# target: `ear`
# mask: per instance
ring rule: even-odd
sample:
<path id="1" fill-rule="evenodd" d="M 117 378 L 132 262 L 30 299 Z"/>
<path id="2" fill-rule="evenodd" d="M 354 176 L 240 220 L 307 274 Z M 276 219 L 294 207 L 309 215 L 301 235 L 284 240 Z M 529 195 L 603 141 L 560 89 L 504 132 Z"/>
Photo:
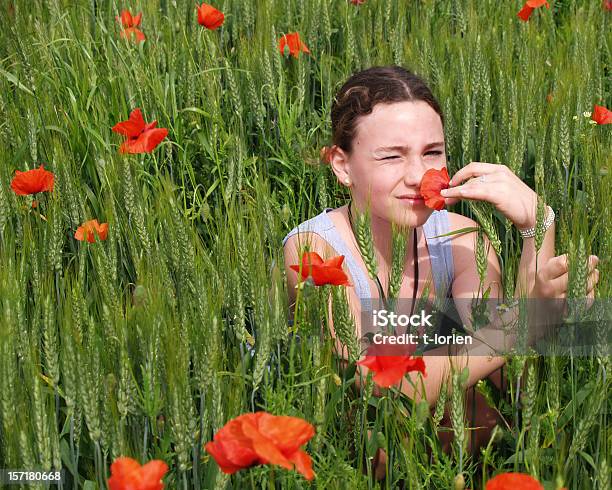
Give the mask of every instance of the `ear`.
<path id="1" fill-rule="evenodd" d="M 334 173 L 342 185 L 347 185 L 345 180 L 349 180 L 349 185 L 352 180 L 350 173 L 349 157 L 348 154 L 336 145 L 333 145 L 330 150 L 329 157 L 329 162 Z"/>

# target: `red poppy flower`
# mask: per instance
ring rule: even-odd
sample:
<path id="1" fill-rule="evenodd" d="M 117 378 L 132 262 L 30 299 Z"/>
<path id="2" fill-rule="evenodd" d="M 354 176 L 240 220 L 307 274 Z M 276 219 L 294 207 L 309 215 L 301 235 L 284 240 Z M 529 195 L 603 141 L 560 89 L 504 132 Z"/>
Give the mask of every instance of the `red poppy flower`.
<path id="1" fill-rule="evenodd" d="M 302 280 L 306 280 L 311 275 L 316 286 L 320 286 L 326 284 L 351 286 L 347 275 L 342 269 L 342 264 L 344 259 L 343 255 L 333 257 L 325 261 L 315 252 L 305 252 L 302 257 Z M 301 266 L 297 265 L 289 265 L 292 270 L 299 272 Z"/>
<path id="2" fill-rule="evenodd" d="M 142 12 L 133 17 L 129 10 L 123 10 L 121 13 L 121 17 L 116 16 L 116 20 L 121 22 L 123 27 L 125 28 L 138 27 L 141 22 Z"/>
<path id="3" fill-rule="evenodd" d="M 487 482 L 485 490 L 514 490 L 518 489 L 525 490 L 544 490 L 544 487 L 535 479 L 529 475 L 521 473 L 514 473 L 510 472 L 497 475 L 492 479 Z"/>
<path id="4" fill-rule="evenodd" d="M 348 0 L 354 5 L 360 5 L 364 3 L 365 3 L 366 0 Z"/>
<path id="5" fill-rule="evenodd" d="M 441 170 L 431 169 L 426 171 L 422 178 L 420 186 L 420 192 L 424 199 L 425 205 L 432 209 L 441 210 L 445 205 L 445 198 L 440 195 L 440 190 L 449 188 L 449 177 L 447 169 L 444 166 Z"/>
<path id="6" fill-rule="evenodd" d="M 302 51 L 307 53 L 311 53 L 308 48 L 301 40 L 298 33 L 294 32 L 295 33 L 289 33 L 284 35 L 280 38 L 278 48 L 281 54 L 281 55 L 285 55 L 286 46 L 287 47 L 288 53 L 295 58 L 298 58 L 300 52 Z"/>
<path id="7" fill-rule="evenodd" d="M 605 107 L 597 105 L 595 105 L 591 118 L 593 120 L 599 125 L 608 124 L 612 123 L 612 112 Z"/>
<path id="8" fill-rule="evenodd" d="M 119 457 L 110 465 L 111 476 L 108 480 L 109 490 L 162 490 L 164 486 L 162 479 L 169 468 L 165 462 L 160 460 L 153 460 L 141 466 L 136 460 L 128 457 Z"/>
<path id="9" fill-rule="evenodd" d="M 137 108 L 132 111 L 129 117 L 129 120 L 118 123 L 111 130 L 128 137 L 122 144 L 119 151 L 121 153 L 150 153 L 167 135 L 169 131 L 165 128 L 155 128 L 157 121 L 146 124 L 143 118 L 141 111 Z"/>
<path id="10" fill-rule="evenodd" d="M 116 17 L 117 21 L 121 22 L 124 29 L 120 32 L 120 37 L 125 38 L 131 38 L 131 36 L 135 36 L 137 42 L 144 41 L 146 38 L 144 34 L 137 28 L 141 22 L 142 12 L 133 17 L 129 10 L 123 10 L 121 13 L 121 17 Z"/>
<path id="11" fill-rule="evenodd" d="M 94 243 L 95 239 L 95 235 L 96 233 L 101 241 L 106 240 L 108 231 L 108 223 L 99 224 L 97 219 L 87 221 L 77 228 L 74 236 L 77 240 L 82 241 L 85 239 L 90 243 Z"/>
<path id="12" fill-rule="evenodd" d="M 372 345 L 368 350 L 368 352 L 363 360 L 357 362 L 358 365 L 362 365 L 374 372 L 373 380 L 378 386 L 387 388 L 400 382 L 406 373 L 414 371 L 419 371 L 426 376 L 424 359 L 421 357 L 412 357 L 411 355 L 417 346 L 391 345 Z"/>
<path id="13" fill-rule="evenodd" d="M 529 18 L 535 8 L 541 7 L 545 5 L 549 9 L 550 7 L 548 1 L 544 0 L 527 0 L 520 11 L 518 12 L 517 16 L 522 20 L 526 22 Z"/>
<path id="14" fill-rule="evenodd" d="M 197 6 L 198 23 L 206 28 L 211 30 L 215 30 L 223 24 L 224 20 L 224 14 L 212 6 L 203 2 L 198 8 Z"/>
<path id="15" fill-rule="evenodd" d="M 608 11 L 612 11 L 612 0 L 604 0 L 602 6 L 603 4 L 604 9 Z"/>
<path id="16" fill-rule="evenodd" d="M 22 172 L 18 170 L 15 171 L 15 175 L 10 184 L 13 191 L 18 195 L 24 195 L 35 194 L 39 192 L 49 192 L 53 191 L 54 183 L 54 173 L 44 170 L 44 164 L 41 164 L 39 168 Z"/>
<path id="17" fill-rule="evenodd" d="M 215 460 L 224 473 L 232 474 L 242 469 L 261 464 L 274 464 L 290 470 L 295 469 L 303 475 L 306 479 L 311 480 L 314 476 L 311 459 L 309 455 L 299 448 L 312 438 L 315 432 L 314 427 L 304 419 L 288 416 L 276 416 L 262 411 L 244 414 L 231 420 L 214 435 L 214 440 L 205 444 L 205 449 Z"/>

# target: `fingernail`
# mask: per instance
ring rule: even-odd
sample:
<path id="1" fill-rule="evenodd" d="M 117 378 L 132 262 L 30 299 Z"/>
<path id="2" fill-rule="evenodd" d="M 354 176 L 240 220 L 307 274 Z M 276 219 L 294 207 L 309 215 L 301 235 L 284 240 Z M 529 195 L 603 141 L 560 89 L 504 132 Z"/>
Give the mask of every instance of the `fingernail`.
<path id="1" fill-rule="evenodd" d="M 442 189 L 440 192 L 440 193 L 442 196 L 446 196 L 448 192 L 446 189 Z"/>

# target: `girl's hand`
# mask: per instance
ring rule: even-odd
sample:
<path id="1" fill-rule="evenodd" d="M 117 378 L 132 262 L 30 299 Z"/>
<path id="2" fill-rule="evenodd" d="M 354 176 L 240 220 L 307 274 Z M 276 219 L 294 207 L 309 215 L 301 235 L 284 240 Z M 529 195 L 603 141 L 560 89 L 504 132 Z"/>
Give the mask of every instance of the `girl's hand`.
<path id="1" fill-rule="evenodd" d="M 567 297 L 567 291 L 569 280 L 568 258 L 567 253 L 550 259 L 541 267 L 537 271 L 534 289 L 534 296 L 538 298 L 547 299 L 561 299 Z M 590 298 L 594 298 L 594 289 L 599 279 L 599 272 L 596 266 L 599 261 L 598 256 L 592 255 L 589 258 L 589 273 L 587 281 L 587 287 L 586 296 Z"/>
<path id="2" fill-rule="evenodd" d="M 456 204 L 461 199 L 485 201 L 489 202 L 514 224 L 517 228 L 522 229 L 534 227 L 536 223 L 537 194 L 530 188 L 505 165 L 480 162 L 471 162 L 453 175 L 449 182 L 450 188 L 442 190 L 441 194 L 445 199 L 446 205 Z M 467 179 L 471 179 L 467 183 L 459 185 Z"/>
<path id="3" fill-rule="evenodd" d="M 534 289 L 530 296 L 539 299 L 552 300 L 539 303 L 545 306 L 536 310 L 537 326 L 529 332 L 530 345 L 534 345 L 537 340 L 549 333 L 550 326 L 562 321 L 569 313 L 567 298 L 569 280 L 568 257 L 566 253 L 549 259 L 537 272 Z M 586 298 L 586 307 L 590 308 L 593 304 L 595 287 L 599 279 L 599 272 L 596 266 L 600 259 L 592 254 L 589 258 Z"/>
<path id="4" fill-rule="evenodd" d="M 568 255 L 564 254 L 550 259 L 537 271 L 533 294 L 534 297 L 544 299 L 563 299 L 567 298 L 567 291 L 569 282 Z M 594 299 L 594 291 L 600 276 L 599 271 L 596 267 L 599 261 L 598 256 L 592 255 L 589 258 L 588 266 L 587 289 L 586 293 L 587 301 L 587 308 L 590 308 Z M 564 301 L 564 317 L 567 313 L 567 305 Z"/>

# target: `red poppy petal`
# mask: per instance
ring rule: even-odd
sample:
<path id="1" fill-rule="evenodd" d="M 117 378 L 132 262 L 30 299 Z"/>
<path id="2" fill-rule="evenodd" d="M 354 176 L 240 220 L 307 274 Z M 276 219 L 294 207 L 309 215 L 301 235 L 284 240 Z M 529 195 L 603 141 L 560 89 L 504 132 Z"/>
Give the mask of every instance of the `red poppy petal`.
<path id="1" fill-rule="evenodd" d="M 142 477 L 141 488 L 148 490 L 162 490 L 164 487 L 162 480 L 163 477 L 169 469 L 168 465 L 164 461 L 158 460 L 152 460 L 141 467 L 140 472 Z"/>
<path id="2" fill-rule="evenodd" d="M 116 476 L 124 476 L 140 469 L 141 465 L 137 461 L 132 458 L 126 457 L 120 457 L 115 459 L 110 468 L 111 475 Z"/>
<path id="3" fill-rule="evenodd" d="M 288 459 L 295 464 L 296 470 L 302 474 L 307 480 L 312 480 L 314 477 L 314 473 L 312 469 L 312 461 L 309 455 L 305 451 L 299 450 L 289 455 L 288 454 Z"/>
<path id="4" fill-rule="evenodd" d="M 223 24 L 224 20 L 224 14 L 220 11 L 210 5 L 203 3 L 198 9 L 198 23 L 211 30 L 215 30 Z"/>
<path id="5" fill-rule="evenodd" d="M 547 0 L 527 0 L 525 4 L 534 9 L 544 6 L 545 4 L 548 9 L 549 5 Z"/>
<path id="6" fill-rule="evenodd" d="M 38 169 L 29 170 L 25 172 L 22 172 L 18 170 L 15 171 L 15 175 L 11 182 L 11 189 L 18 195 L 25 195 L 34 194 L 40 192 L 52 192 L 54 185 L 54 173 L 44 170 L 44 165 L 41 164 Z"/>
<path id="7" fill-rule="evenodd" d="M 422 373 L 424 377 L 427 377 L 424 359 L 421 357 L 417 357 L 409 360 L 406 366 L 406 372 L 418 371 Z"/>
<path id="8" fill-rule="evenodd" d="M 108 223 L 103 223 L 105 224 L 100 225 L 98 229 L 98 233 L 100 240 L 105 240 L 107 239 L 108 227 Z"/>
<path id="9" fill-rule="evenodd" d="M 123 10 L 121 13 L 121 22 L 123 26 L 123 27 L 128 28 L 133 26 L 133 21 L 132 16 L 129 10 Z"/>
<path id="10" fill-rule="evenodd" d="M 489 480 L 486 485 L 486 490 L 513 490 L 517 489 L 526 490 L 544 490 L 544 487 L 534 478 L 526 474 L 509 472 L 511 473 L 506 473 L 500 474 Z"/>
<path id="11" fill-rule="evenodd" d="M 245 415 L 242 415 L 228 422 L 214 437 L 214 441 L 221 450 L 227 459 L 234 465 L 244 468 L 258 463 L 258 457 L 253 448 L 251 440 L 243 433 L 242 425 Z"/>
<path id="12" fill-rule="evenodd" d="M 83 227 L 81 226 L 79 226 L 76 231 L 74 237 L 76 239 L 80 241 L 83 241 L 84 237 L 84 233 L 85 231 Z"/>
<path id="13" fill-rule="evenodd" d="M 373 380 L 378 386 L 385 387 L 387 388 L 398 383 L 404 377 L 405 371 L 402 365 L 398 364 L 397 366 L 375 373 Z"/>
<path id="14" fill-rule="evenodd" d="M 521 10 L 519 11 L 517 15 L 520 19 L 524 21 L 528 21 L 529 17 L 530 17 L 534 9 L 526 4 L 525 4 Z"/>
<path id="15" fill-rule="evenodd" d="M 154 150 L 168 134 L 168 130 L 165 128 L 158 128 L 143 132 L 136 140 L 129 140 L 126 142 L 126 146 L 129 153 L 133 154 L 144 153 L 148 153 Z"/>
<path id="16" fill-rule="evenodd" d="M 258 429 L 261 434 L 273 442 L 279 450 L 285 454 L 295 452 L 304 444 L 310 440 L 315 434 L 315 429 L 310 423 L 300 418 L 288 416 L 274 416 L 265 412 L 258 421 Z"/>
<path id="17" fill-rule="evenodd" d="M 140 25 L 141 21 L 142 13 L 140 13 L 136 16 L 133 16 L 132 21 L 132 27 L 136 27 Z"/>
<path id="18" fill-rule="evenodd" d="M 319 286 L 328 284 L 333 285 L 351 285 L 345 272 L 341 269 L 318 266 L 313 266 L 312 271 L 312 275 L 315 285 Z"/>
<path id="19" fill-rule="evenodd" d="M 243 468 L 243 466 L 236 465 L 231 462 L 226 456 L 220 444 L 211 441 L 205 444 L 205 450 L 213 457 L 220 468 L 224 473 L 231 474 L 236 472 Z"/>
<path id="20" fill-rule="evenodd" d="M 242 420 L 242 431 L 251 441 L 253 449 L 263 462 L 275 464 L 290 470 L 293 469 L 293 465 L 289 461 L 274 444 L 271 440 L 260 434 L 256 426 L 250 420 Z"/>
<path id="21" fill-rule="evenodd" d="M 302 258 L 302 262 L 303 266 L 314 265 L 322 265 L 324 262 L 320 255 L 318 253 L 314 252 L 305 252 Z"/>
<path id="22" fill-rule="evenodd" d="M 145 122 L 140 109 L 136 108 L 131 112 L 128 120 L 126 121 L 120 122 L 113 126 L 112 131 L 123 135 L 128 137 L 135 138 L 144 130 L 145 126 Z"/>
<path id="23" fill-rule="evenodd" d="M 324 267 L 328 267 L 341 268 L 342 264 L 344 260 L 344 255 L 339 255 L 341 256 L 336 256 L 331 258 L 327 260 L 322 264 Z"/>
<path id="24" fill-rule="evenodd" d="M 591 119 L 595 121 L 598 125 L 608 124 L 612 123 L 612 112 L 605 107 L 597 105 L 595 105 L 593 113 Z"/>

